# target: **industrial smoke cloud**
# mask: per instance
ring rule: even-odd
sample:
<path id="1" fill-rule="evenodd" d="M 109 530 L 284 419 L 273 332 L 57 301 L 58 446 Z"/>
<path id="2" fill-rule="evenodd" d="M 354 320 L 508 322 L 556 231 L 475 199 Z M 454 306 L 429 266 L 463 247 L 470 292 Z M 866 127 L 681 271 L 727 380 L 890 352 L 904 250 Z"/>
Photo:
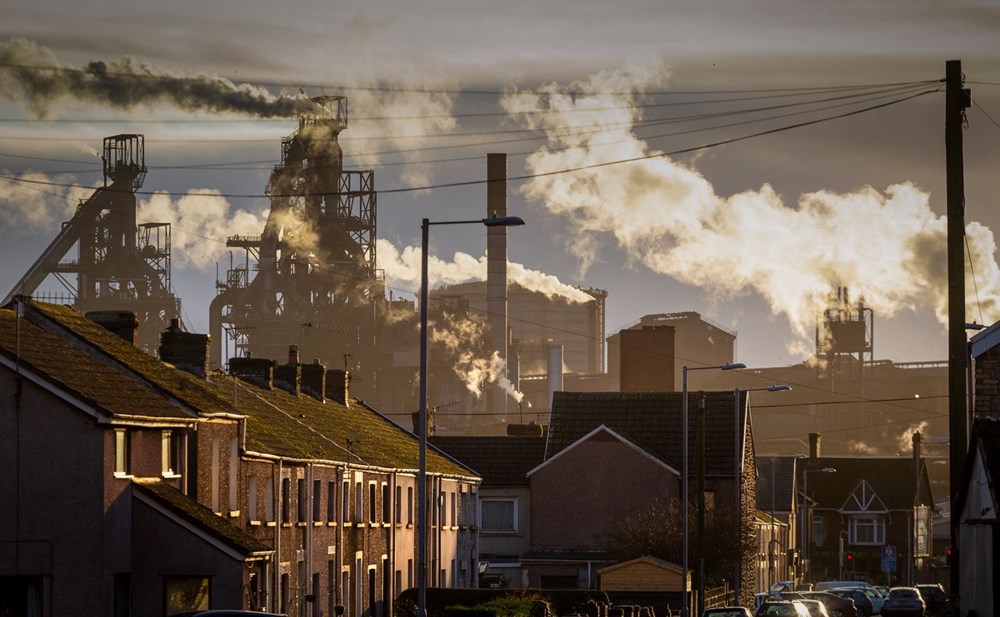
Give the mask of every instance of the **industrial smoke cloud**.
<path id="1" fill-rule="evenodd" d="M 392 287 L 405 286 L 419 290 L 420 278 L 420 247 L 408 246 L 400 250 L 388 240 L 378 239 L 377 246 L 380 268 L 384 269 L 387 282 Z M 433 255 L 428 256 L 428 275 L 430 286 L 448 285 L 477 280 L 485 281 L 487 273 L 487 259 L 485 255 L 477 258 L 462 252 L 455 252 L 452 262 L 445 261 Z M 544 294 L 550 298 L 559 298 L 566 301 L 577 303 L 592 301 L 592 297 L 579 289 L 563 283 L 556 277 L 526 267 L 518 263 L 508 262 L 508 281 L 529 290 Z"/>
<path id="2" fill-rule="evenodd" d="M 578 257 L 582 274 L 609 245 L 624 252 L 633 266 L 643 267 L 709 291 L 717 301 L 753 292 L 765 298 L 774 314 L 786 317 L 796 335 L 791 351 L 804 354 L 811 350 L 809 329 L 834 287 L 846 286 L 881 315 L 889 316 L 903 309 L 930 307 L 944 323 L 947 311 L 946 220 L 931 210 L 929 194 L 911 182 L 902 181 L 881 191 L 868 186 L 852 193 L 812 192 L 788 206 L 768 184 L 730 196 L 718 196 L 710 182 L 691 166 L 672 160 L 636 137 L 632 126 L 641 116 L 634 93 L 663 81 L 657 71 L 619 71 L 602 73 L 568 87 L 552 85 L 537 91 L 508 93 L 502 102 L 506 110 L 525 126 L 547 132 L 548 143 L 527 158 L 528 173 L 539 174 L 652 155 L 644 160 L 535 177 L 523 187 L 525 194 L 553 214 L 569 220 L 574 233 L 566 248 Z M 974 221 L 966 226 L 972 266 L 967 286 L 971 316 L 981 310 L 986 324 L 1000 317 L 996 301 L 1000 287 L 1000 272 L 994 259 L 995 244 L 992 231 Z"/>
<path id="3" fill-rule="evenodd" d="M 261 117 L 292 117 L 308 114 L 316 110 L 314 103 L 303 95 L 273 95 L 265 89 L 248 84 L 236 84 L 227 79 L 209 75 L 178 75 L 164 72 L 126 56 L 116 62 L 92 61 L 80 68 L 61 65 L 51 50 L 25 39 L 14 39 L 0 42 L 0 97 L 25 104 L 38 117 L 46 117 L 54 105 L 65 98 L 126 110 L 142 105 L 169 104 L 186 111 L 202 111 L 245 114 Z"/>

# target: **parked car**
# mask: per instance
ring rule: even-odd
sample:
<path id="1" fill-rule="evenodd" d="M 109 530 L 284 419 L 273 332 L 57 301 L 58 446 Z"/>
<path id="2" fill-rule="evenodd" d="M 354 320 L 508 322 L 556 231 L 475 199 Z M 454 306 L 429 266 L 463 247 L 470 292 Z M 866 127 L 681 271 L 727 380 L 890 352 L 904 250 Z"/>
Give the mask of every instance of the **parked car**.
<path id="1" fill-rule="evenodd" d="M 751 611 L 743 607 L 716 607 L 714 608 L 705 609 L 702 614 L 702 617 L 752 617 Z"/>
<path id="2" fill-rule="evenodd" d="M 873 613 L 877 614 L 881 614 L 883 604 L 885 599 L 874 587 L 868 586 L 863 587 L 858 588 L 869 597 L 873 607 Z"/>
<path id="3" fill-rule="evenodd" d="M 828 592 L 835 595 L 847 598 L 851 598 L 855 603 L 858 612 L 864 617 L 870 617 L 874 612 L 872 603 L 868 595 L 863 592 L 861 588 L 842 588 L 830 589 Z"/>
<path id="4" fill-rule="evenodd" d="M 809 613 L 810 617 L 830 617 L 824 604 L 818 600 L 804 598 L 800 592 L 799 595 L 801 599 L 796 600 L 805 606 Z"/>
<path id="5" fill-rule="evenodd" d="M 859 612 L 853 599 L 852 598 L 839 596 L 828 592 L 816 591 L 800 592 L 804 598 L 818 600 L 824 603 L 828 612 L 831 617 L 860 617 Z"/>
<path id="6" fill-rule="evenodd" d="M 924 600 L 926 605 L 926 613 L 927 617 L 938 617 L 947 613 L 950 601 L 949 597 L 940 584 L 917 584 L 916 588 Z"/>
<path id="7" fill-rule="evenodd" d="M 772 600 L 763 603 L 756 612 L 755 617 L 810 617 L 808 610 L 800 601 L 788 601 L 782 600 L 776 601 Z"/>
<path id="8" fill-rule="evenodd" d="M 926 604 L 919 591 L 913 587 L 894 587 L 889 590 L 889 594 L 883 605 L 881 614 L 885 617 L 925 617 L 926 609 Z"/>

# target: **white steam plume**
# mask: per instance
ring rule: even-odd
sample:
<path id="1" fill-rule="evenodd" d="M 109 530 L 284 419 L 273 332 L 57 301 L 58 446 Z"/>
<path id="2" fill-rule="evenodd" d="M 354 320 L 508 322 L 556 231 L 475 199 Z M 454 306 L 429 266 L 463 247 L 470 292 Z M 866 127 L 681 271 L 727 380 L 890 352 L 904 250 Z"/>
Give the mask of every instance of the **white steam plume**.
<path id="1" fill-rule="evenodd" d="M 0 175 L 14 179 L 0 181 L 0 216 L 5 227 L 15 229 L 27 234 L 58 229 L 59 224 L 72 218 L 80 201 L 85 199 L 93 193 L 94 189 L 75 185 L 77 179 L 70 175 L 49 176 L 41 172 L 27 171 L 18 174 L 2 169 Z"/>
<path id="2" fill-rule="evenodd" d="M 23 103 L 38 117 L 45 117 L 55 103 L 65 99 L 85 102 L 126 110 L 139 106 L 166 103 L 186 111 L 204 111 L 242 114 L 263 117 L 291 117 L 316 112 L 316 105 L 303 95 L 274 95 L 263 88 L 247 84 L 237 84 L 219 76 L 171 74 L 127 57 L 109 64 L 103 61 L 92 61 L 80 68 L 62 65 L 52 51 L 30 40 L 16 38 L 0 42 L 0 97 Z"/>
<path id="3" fill-rule="evenodd" d="M 174 263 L 203 269 L 213 264 L 225 251 L 225 238 L 230 235 L 259 234 L 264 225 L 266 212 L 259 214 L 240 209 L 231 212 L 229 202 L 215 190 L 197 190 L 175 199 L 166 193 L 157 193 L 137 205 L 137 219 L 141 222 L 171 223 L 172 229 L 171 240 Z"/>
<path id="4" fill-rule="evenodd" d="M 579 258 L 581 271 L 586 271 L 608 241 L 626 254 L 630 262 L 708 291 L 718 300 L 755 292 L 765 298 L 774 314 L 786 317 L 797 337 L 790 350 L 799 354 L 811 350 L 810 326 L 834 286 L 844 286 L 884 317 L 905 308 L 932 307 L 943 323 L 948 307 L 945 262 L 947 220 L 931 211 L 928 194 L 910 182 L 900 182 L 881 192 L 869 186 L 850 194 L 819 191 L 803 195 L 796 204 L 786 205 L 768 184 L 728 197 L 717 195 L 711 183 L 694 168 L 664 156 L 637 137 L 629 126 L 641 117 L 633 96 L 628 94 L 658 82 L 649 73 L 605 72 L 569 87 L 549 86 L 538 92 L 514 92 L 503 97 L 503 107 L 526 126 L 547 132 L 548 143 L 526 159 L 529 174 L 543 174 L 625 159 L 655 155 L 643 160 L 536 177 L 523 187 L 527 197 L 569 221 L 574 234 L 566 247 Z M 969 303 L 976 303 L 976 286 L 985 324 L 1000 318 L 996 299 L 1000 296 L 1000 271 L 993 257 L 996 248 L 991 230 L 973 221 L 966 228 L 976 285 L 968 282 Z"/>
<path id="5" fill-rule="evenodd" d="M 432 142 L 441 143 L 429 136 L 449 134 L 459 126 L 453 115 L 453 95 L 441 92 L 420 91 L 415 89 L 384 90 L 372 89 L 351 92 L 350 105 L 354 115 L 369 118 L 352 121 L 342 140 L 352 167 L 372 167 L 388 158 L 408 162 L 401 175 L 402 184 L 419 185 L 428 183 L 431 173 L 431 166 L 419 164 L 418 156 L 427 156 L 421 149 Z"/>
<path id="6" fill-rule="evenodd" d="M 477 352 L 478 346 L 469 342 L 485 341 L 486 325 L 482 317 L 445 313 L 441 321 L 428 328 L 430 343 L 441 346 L 446 352 L 454 373 L 477 398 L 481 397 L 483 384 L 496 383 L 519 404 L 524 398 L 524 394 L 517 390 L 506 376 L 506 363 L 495 350 L 490 357 L 485 357 Z"/>
<path id="7" fill-rule="evenodd" d="M 899 436 L 897 445 L 899 453 L 912 453 L 913 446 L 912 439 L 914 434 L 919 432 L 926 440 L 928 423 L 929 422 L 923 421 L 919 423 L 912 425 L 908 428 Z"/>
<path id="8" fill-rule="evenodd" d="M 391 286 L 407 286 L 419 290 L 420 280 L 420 247 L 405 247 L 401 252 L 393 243 L 379 238 L 377 245 L 380 268 L 384 269 L 387 283 Z M 428 268 L 430 287 L 454 284 L 476 280 L 485 282 L 487 273 L 487 259 L 485 255 L 478 258 L 457 251 L 450 263 L 432 255 L 428 259 Z M 570 302 L 581 303 L 592 301 L 593 297 L 575 287 L 560 282 L 558 278 L 526 267 L 521 264 L 508 262 L 508 280 L 528 290 L 544 294 L 550 298 L 559 298 Z"/>

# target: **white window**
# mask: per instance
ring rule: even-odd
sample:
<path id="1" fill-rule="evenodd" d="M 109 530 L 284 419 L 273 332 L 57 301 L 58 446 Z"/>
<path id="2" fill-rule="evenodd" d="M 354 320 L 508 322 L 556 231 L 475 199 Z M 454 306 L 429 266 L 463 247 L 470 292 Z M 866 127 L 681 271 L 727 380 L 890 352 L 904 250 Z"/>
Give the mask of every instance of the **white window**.
<path id="1" fill-rule="evenodd" d="M 163 476 L 171 476 L 176 474 L 179 467 L 176 463 L 174 455 L 175 443 L 175 436 L 173 431 L 166 430 L 161 433 L 161 470 Z"/>
<path id="2" fill-rule="evenodd" d="M 885 521 L 881 517 L 875 516 L 856 516 L 851 518 L 849 523 L 850 543 L 858 545 L 883 545 L 885 542 Z"/>
<path id="3" fill-rule="evenodd" d="M 482 531 L 494 531 L 517 532 L 517 500 L 513 498 L 483 498 L 481 502 L 481 518 L 480 527 Z"/>
<path id="4" fill-rule="evenodd" d="M 130 433 L 125 429 L 115 429 L 115 463 L 114 474 L 120 476 L 124 476 L 130 474 Z"/>

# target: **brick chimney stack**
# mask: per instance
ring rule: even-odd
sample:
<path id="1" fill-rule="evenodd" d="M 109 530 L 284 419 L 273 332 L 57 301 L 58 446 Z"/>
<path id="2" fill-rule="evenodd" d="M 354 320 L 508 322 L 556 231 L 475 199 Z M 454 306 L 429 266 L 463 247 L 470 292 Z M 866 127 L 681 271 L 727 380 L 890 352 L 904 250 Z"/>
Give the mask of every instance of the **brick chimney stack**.
<path id="1" fill-rule="evenodd" d="M 161 334 L 159 354 L 161 360 L 203 378 L 207 376 L 210 338 L 208 335 L 185 332 L 181 330 L 179 318 L 172 318 L 169 328 Z"/>
<path id="2" fill-rule="evenodd" d="M 819 458 L 821 454 L 820 443 L 820 433 L 809 433 L 810 448 L 809 457 L 811 459 L 815 459 Z"/>
<path id="3" fill-rule="evenodd" d="M 338 369 L 327 370 L 326 381 L 326 397 L 346 406 L 350 406 L 349 384 L 350 380 L 350 375 L 349 371 Z"/>

